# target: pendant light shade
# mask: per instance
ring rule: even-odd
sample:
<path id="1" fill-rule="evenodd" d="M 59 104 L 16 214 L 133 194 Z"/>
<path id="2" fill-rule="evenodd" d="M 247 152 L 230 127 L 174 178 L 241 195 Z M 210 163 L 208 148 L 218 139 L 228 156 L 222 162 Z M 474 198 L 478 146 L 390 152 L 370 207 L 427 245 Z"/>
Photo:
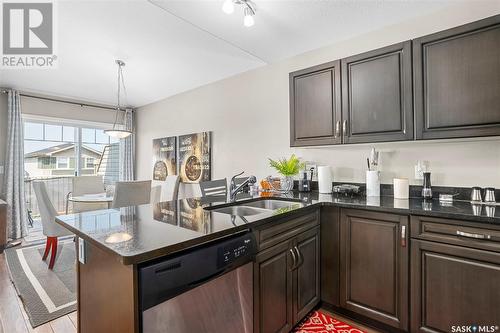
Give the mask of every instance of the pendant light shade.
<path id="1" fill-rule="evenodd" d="M 111 137 L 115 138 L 120 139 L 126 138 L 132 134 L 132 132 L 128 130 L 112 129 L 108 130 L 104 130 L 104 133 Z"/>
<path id="2" fill-rule="evenodd" d="M 121 87 L 125 88 L 122 69 L 126 64 L 120 60 L 116 60 L 115 62 L 118 66 L 118 78 L 117 101 L 117 106 L 116 110 L 115 119 L 112 129 L 104 130 L 104 133 L 111 137 L 119 139 L 123 139 L 129 137 L 133 132 L 119 127 L 125 127 L 123 124 L 117 128 L 117 125 L 119 114 L 122 111 L 120 105 L 120 97 Z M 124 115 L 123 120 L 125 120 L 126 110 Z"/>

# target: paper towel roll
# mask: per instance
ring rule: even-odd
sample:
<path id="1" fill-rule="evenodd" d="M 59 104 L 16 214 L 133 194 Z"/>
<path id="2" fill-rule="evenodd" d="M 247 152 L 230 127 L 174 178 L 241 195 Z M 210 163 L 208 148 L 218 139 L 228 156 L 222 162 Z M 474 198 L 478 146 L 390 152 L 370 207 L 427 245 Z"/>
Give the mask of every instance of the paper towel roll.
<path id="1" fill-rule="evenodd" d="M 330 166 L 318 166 L 318 183 L 319 193 L 332 193 L 332 185 L 333 179 L 331 170 Z"/>
<path id="2" fill-rule="evenodd" d="M 408 199 L 409 197 L 409 180 L 406 178 L 394 178 L 393 180 L 394 198 L 397 199 Z"/>
<path id="3" fill-rule="evenodd" d="M 370 196 L 376 197 L 380 196 L 380 175 L 379 171 L 372 170 L 368 170 L 367 172 L 366 170 L 366 196 L 368 197 L 372 197 Z"/>

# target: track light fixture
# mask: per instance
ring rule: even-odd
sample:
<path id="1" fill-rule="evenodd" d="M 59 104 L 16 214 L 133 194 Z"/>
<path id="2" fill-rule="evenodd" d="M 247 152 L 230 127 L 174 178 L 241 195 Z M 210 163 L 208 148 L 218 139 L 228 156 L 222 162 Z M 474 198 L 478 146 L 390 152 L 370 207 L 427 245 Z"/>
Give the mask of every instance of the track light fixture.
<path id="1" fill-rule="evenodd" d="M 244 8 L 244 26 L 249 27 L 253 26 L 255 22 L 254 17 L 256 13 L 256 7 L 254 3 L 249 0 L 225 0 L 222 7 L 223 12 L 227 14 L 232 14 L 234 11 L 235 5 L 242 5 Z"/>

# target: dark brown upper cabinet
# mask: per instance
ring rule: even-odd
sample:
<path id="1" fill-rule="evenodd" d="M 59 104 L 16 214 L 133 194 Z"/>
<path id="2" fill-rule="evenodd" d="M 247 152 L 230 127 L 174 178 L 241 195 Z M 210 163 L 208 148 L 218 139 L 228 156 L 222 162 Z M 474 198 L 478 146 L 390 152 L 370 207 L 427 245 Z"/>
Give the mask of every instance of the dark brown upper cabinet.
<path id="1" fill-rule="evenodd" d="M 411 75 L 411 41 L 401 43 L 342 59 L 342 114 L 343 120 L 342 129 L 344 143 L 364 143 L 392 141 L 412 140 L 414 135 L 413 126 L 412 81 Z"/>
<path id="2" fill-rule="evenodd" d="M 429 139 L 484 136 L 500 135 L 500 15 L 416 39 L 413 45 L 414 86 L 416 121 L 416 139 Z"/>
<path id="3" fill-rule="evenodd" d="M 289 74 L 290 103 L 290 144 L 292 147 L 302 146 L 325 145 L 338 144 L 342 142 L 340 129 L 341 125 L 341 100 L 340 69 L 340 61 L 337 60 L 329 63 L 298 71 Z"/>

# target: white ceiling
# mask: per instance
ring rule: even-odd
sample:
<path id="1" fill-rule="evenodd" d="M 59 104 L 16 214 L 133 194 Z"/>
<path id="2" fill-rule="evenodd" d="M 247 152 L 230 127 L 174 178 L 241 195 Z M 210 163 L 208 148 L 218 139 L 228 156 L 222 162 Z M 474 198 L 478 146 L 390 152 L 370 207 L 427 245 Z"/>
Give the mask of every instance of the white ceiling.
<path id="1" fill-rule="evenodd" d="M 310 50 L 438 10 L 456 0 L 428 1 L 364 1 L 267 0 L 255 0 L 257 11 L 254 27 L 247 28 L 242 25 L 243 15 L 239 8 L 230 16 L 221 11 L 223 0 L 204 1 L 200 0 L 167 0 L 101 1 L 59 1 L 57 18 L 58 68 L 47 70 L 0 70 L 0 87 L 13 87 L 21 90 L 108 104 L 116 103 L 116 66 L 113 60 L 119 58 L 126 62 L 124 73 L 127 90 L 127 105 L 141 106 L 193 88 Z"/>

